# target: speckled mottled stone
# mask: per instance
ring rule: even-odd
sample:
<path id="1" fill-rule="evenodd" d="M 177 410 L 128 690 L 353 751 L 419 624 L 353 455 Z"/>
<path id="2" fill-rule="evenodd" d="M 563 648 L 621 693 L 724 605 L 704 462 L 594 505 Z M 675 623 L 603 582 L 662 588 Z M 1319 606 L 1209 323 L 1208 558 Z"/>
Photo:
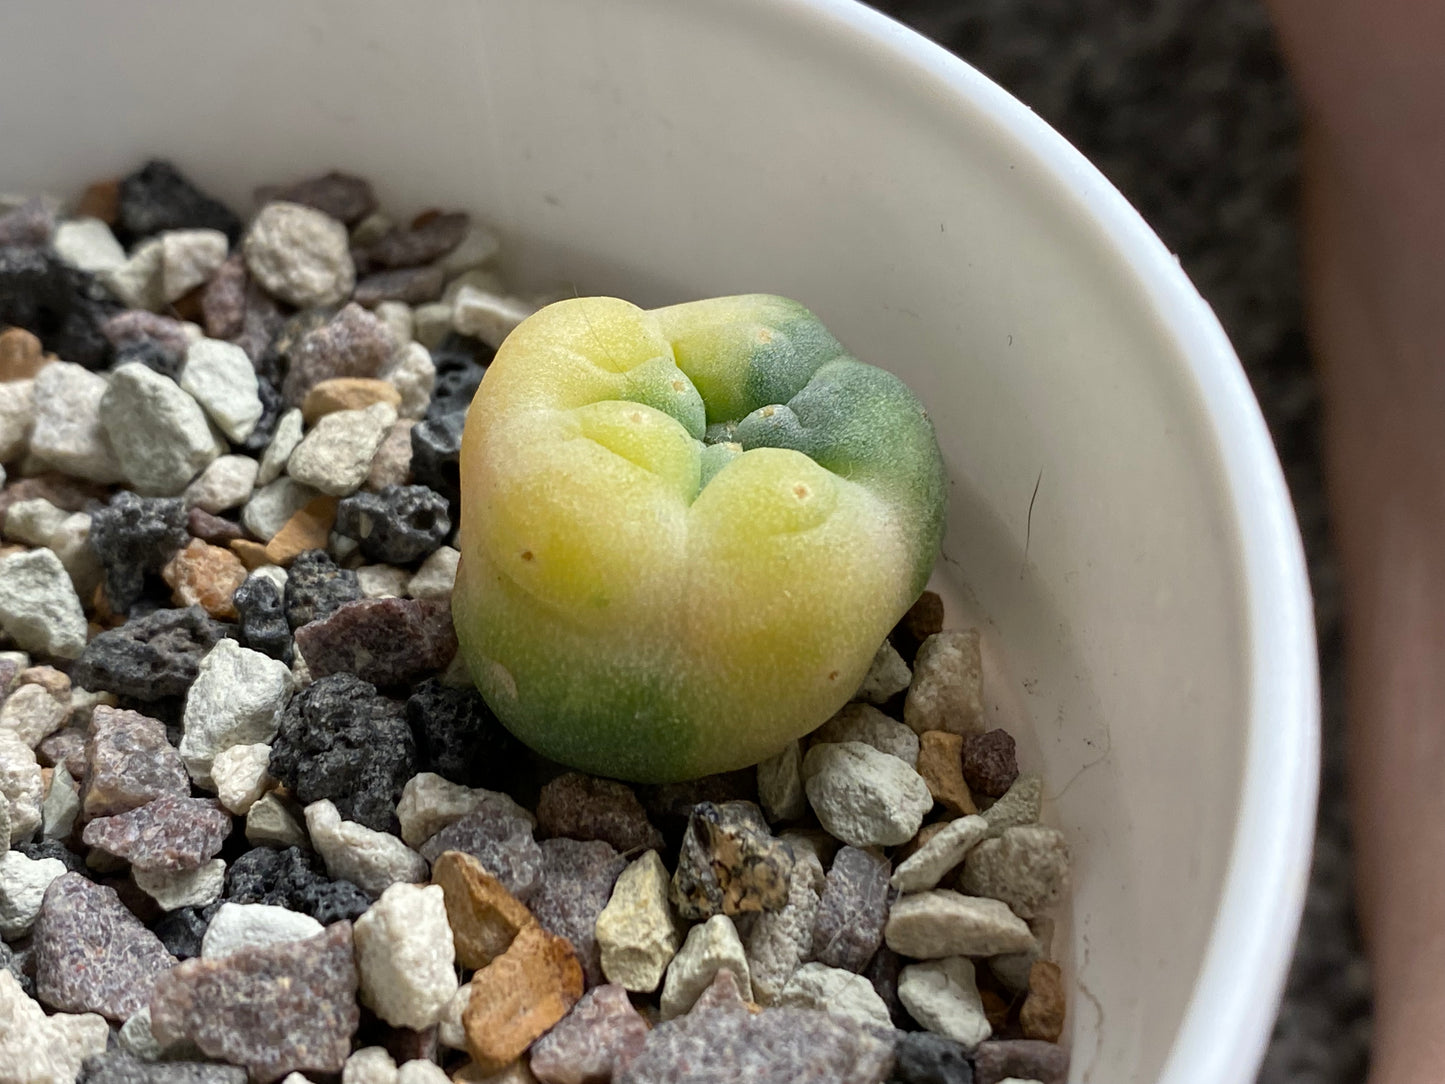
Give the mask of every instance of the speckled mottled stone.
<path id="1" fill-rule="evenodd" d="M 296 629 L 294 641 L 315 678 L 348 672 L 381 687 L 401 684 L 444 669 L 456 653 L 457 643 L 449 601 L 378 598 L 345 603 L 326 617 Z"/>
<path id="2" fill-rule="evenodd" d="M 531 1071 L 541 1084 L 606 1084 L 641 1052 L 649 1030 L 645 1021 L 633 1007 L 624 988 L 613 983 L 590 989 L 564 1019 L 532 1047 L 529 1060 Z"/>
<path id="3" fill-rule="evenodd" d="M 169 742 L 164 724 L 134 711 L 117 709 L 101 705 L 94 709 L 85 751 L 86 769 L 81 784 L 81 805 L 86 818 L 105 817 L 129 811 L 162 797 L 190 797 L 190 782 L 179 753 Z"/>
<path id="4" fill-rule="evenodd" d="M 82 837 L 86 844 L 128 861 L 134 868 L 151 871 L 178 871 L 195 869 L 217 854 L 232 829 L 231 817 L 216 801 L 186 797 L 162 797 L 145 805 L 118 815 L 94 819 L 87 825 Z"/>
<path id="5" fill-rule="evenodd" d="M 671 899 L 683 917 L 696 920 L 719 914 L 733 915 L 781 908 L 786 903 L 794 856 L 789 846 L 773 837 L 759 808 L 751 802 L 736 801 L 719 804 L 700 802 L 693 808 L 681 846 L 678 865 L 673 877 Z"/>
<path id="6" fill-rule="evenodd" d="M 454 850 L 473 855 L 518 899 L 527 902 L 536 892 L 543 874 L 543 853 L 534 838 L 530 816 L 514 812 L 507 807 L 516 804 L 507 799 L 506 805 L 499 801 L 489 802 L 486 808 L 463 817 L 440 831 L 420 848 L 421 855 L 431 862 L 446 851 Z"/>
<path id="7" fill-rule="evenodd" d="M 813 933 L 812 954 L 814 959 L 828 966 L 854 972 L 861 972 L 882 942 L 884 925 L 888 914 L 890 863 L 883 855 L 846 845 L 837 854 L 827 874 L 826 885 L 821 897 Z"/>
<path id="8" fill-rule="evenodd" d="M 595 926 L 599 915 L 607 904 L 616 881 L 627 865 L 627 860 L 616 852 L 611 845 L 601 840 L 583 841 L 556 837 L 540 843 L 543 859 L 541 880 L 528 905 L 539 922 L 550 931 L 569 940 L 581 963 L 588 987 L 604 982 L 599 948 L 595 935 Z"/>
<path id="9" fill-rule="evenodd" d="M 813 930 L 817 917 L 821 886 L 826 880 L 817 856 L 803 850 L 798 856 L 791 881 L 788 901 L 781 910 L 757 914 L 744 941 L 754 999 L 761 1005 L 771 1005 L 797 969 L 812 953 Z"/>
<path id="10" fill-rule="evenodd" d="M 662 848 L 663 836 L 651 823 L 632 789 L 624 783 L 594 777 L 578 772 L 568 772 L 551 781 L 542 788 L 537 807 L 538 827 L 543 834 L 581 840 L 603 840 L 623 854 Z"/>

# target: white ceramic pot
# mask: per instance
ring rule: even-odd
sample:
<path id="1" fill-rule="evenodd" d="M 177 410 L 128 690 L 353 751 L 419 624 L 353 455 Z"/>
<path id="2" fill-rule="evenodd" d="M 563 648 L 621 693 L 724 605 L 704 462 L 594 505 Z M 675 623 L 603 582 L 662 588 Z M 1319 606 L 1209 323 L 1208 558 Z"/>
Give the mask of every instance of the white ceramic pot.
<path id="1" fill-rule="evenodd" d="M 764 289 L 804 300 L 859 357 L 898 371 L 930 407 L 955 482 L 942 581 L 951 598 L 984 621 L 999 718 L 1024 719 L 1023 759 L 1045 775 L 1051 818 L 1072 837 L 1078 872 L 1063 954 L 1072 983 L 1068 1033 L 1076 1081 L 1217 1084 L 1252 1081 L 1290 955 L 1309 862 L 1317 767 L 1317 693 L 1310 597 L 1289 498 L 1260 414 L 1224 333 L 1171 256 L 1119 194 L 1057 134 L 979 73 L 875 12 L 840 0 L 441 0 L 416 5 L 372 0 L 79 0 L 8 4 L 0 18 L 0 188 L 66 193 L 160 153 L 243 210 L 252 186 L 338 166 L 372 178 L 388 208 L 463 207 L 496 224 L 508 242 L 510 270 L 525 282 L 620 294 L 645 304 Z"/>

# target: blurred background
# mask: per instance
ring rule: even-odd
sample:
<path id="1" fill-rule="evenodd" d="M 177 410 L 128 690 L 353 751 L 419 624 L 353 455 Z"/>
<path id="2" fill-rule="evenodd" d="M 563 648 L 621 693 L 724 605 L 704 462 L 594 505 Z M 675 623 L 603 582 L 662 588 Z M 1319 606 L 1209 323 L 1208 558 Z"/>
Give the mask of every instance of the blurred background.
<path id="1" fill-rule="evenodd" d="M 1319 462 L 1319 406 L 1302 329 L 1296 214 L 1299 116 L 1260 0 L 875 0 L 875 6 L 938 42 L 1000 83 L 1069 139 L 1120 188 L 1173 251 L 1228 330 L 1261 403 L 1291 487 L 1309 559 L 1316 603 L 1324 704 L 1324 766 L 1311 887 L 1288 987 L 1259 1084 L 1354 1084 L 1366 1074 L 1370 1019 L 1368 976 L 1355 924 L 1350 885 L 1350 841 L 1344 801 L 1339 599 Z"/>

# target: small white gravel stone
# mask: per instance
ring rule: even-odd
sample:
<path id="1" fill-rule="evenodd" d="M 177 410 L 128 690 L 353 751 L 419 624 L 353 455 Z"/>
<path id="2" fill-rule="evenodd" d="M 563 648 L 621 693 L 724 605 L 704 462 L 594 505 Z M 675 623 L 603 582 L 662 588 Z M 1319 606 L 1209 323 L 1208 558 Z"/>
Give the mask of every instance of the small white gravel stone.
<path id="1" fill-rule="evenodd" d="M 947 889 L 938 889 L 898 898 L 891 907 L 884 934 L 887 945 L 901 955 L 918 959 L 935 959 L 953 956 L 987 956 L 1024 951 L 1035 944 L 1034 936 L 1025 922 L 1000 901 L 963 895 Z"/>
<path id="2" fill-rule="evenodd" d="M 195 399 L 170 379 L 138 362 L 130 362 L 116 368 L 100 404 L 100 417 L 125 477 L 143 495 L 172 496 L 180 494 L 196 474 L 227 449 L 211 429 L 204 412 Z"/>
<path id="3" fill-rule="evenodd" d="M 350 880 L 372 896 L 379 896 L 392 884 L 424 881 L 428 875 L 428 865 L 425 859 L 395 836 L 370 829 L 356 823 L 343 820 L 332 802 L 325 800 L 308 805 L 304 811 L 307 830 L 312 844 L 322 858 L 330 875 L 335 879 Z"/>
<path id="4" fill-rule="evenodd" d="M 70 711 L 68 690 L 63 698 L 59 698 L 39 684 L 25 684 L 14 690 L 0 706 L 0 728 L 9 729 L 33 749 L 46 737 L 62 727 L 69 719 Z"/>
<path id="5" fill-rule="evenodd" d="M 982 733 L 986 728 L 983 711 L 980 637 L 977 629 L 947 630 L 928 636 L 920 646 L 914 662 L 913 676 L 905 701 L 904 722 L 918 733 L 933 730 L 944 730 L 966 736 Z"/>
<path id="6" fill-rule="evenodd" d="M 988 824 L 982 817 L 974 815 L 954 820 L 937 833 L 896 868 L 890 880 L 891 886 L 901 892 L 917 892 L 935 888 L 945 875 L 963 861 L 970 851 L 987 836 Z"/>
<path id="7" fill-rule="evenodd" d="M 383 368 L 379 376 L 398 390 L 402 397 L 398 412 L 400 418 L 420 419 L 425 415 L 434 389 L 436 371 L 428 348 L 420 343 L 408 341 L 410 328 L 408 326 L 408 337 L 397 340 L 406 343 Z"/>
<path id="8" fill-rule="evenodd" d="M 126 262 L 126 254 L 108 224 L 97 218 L 82 217 L 61 223 L 55 230 L 51 244 L 63 262 L 80 270 L 100 275 L 118 268 Z"/>
<path id="9" fill-rule="evenodd" d="M 29 448 L 31 435 L 35 422 L 34 379 L 0 382 L 0 462 L 9 462 L 22 459 Z"/>
<path id="10" fill-rule="evenodd" d="M 263 207 L 256 215 L 243 241 L 244 258 L 249 271 L 264 288 L 275 297 L 300 308 L 334 305 L 348 297 L 355 285 L 355 270 L 350 252 L 349 237 L 343 224 L 318 210 L 278 200 Z"/>
<path id="11" fill-rule="evenodd" d="M 257 576 L 269 579 L 283 594 L 289 576 L 285 568 L 277 565 L 267 564 L 259 566 L 251 571 L 250 576 Z"/>
<path id="12" fill-rule="evenodd" d="M 188 347 L 184 366 L 180 374 L 179 386 L 196 400 L 232 442 L 242 442 L 253 432 L 263 413 L 255 370 L 246 352 L 235 344 L 204 337 Z"/>
<path id="13" fill-rule="evenodd" d="M 292 408 L 281 415 L 271 439 L 261 456 L 256 483 L 262 486 L 269 485 L 282 475 L 290 455 L 302 438 L 304 427 L 303 414 L 299 408 Z"/>
<path id="14" fill-rule="evenodd" d="M 980 814 L 989 825 L 989 837 L 997 837 L 1010 828 L 1036 823 L 1040 815 L 1042 798 L 1042 779 L 1035 775 L 1021 775 L 1001 798 Z"/>
<path id="15" fill-rule="evenodd" d="M 14 975 L 7 969 L 0 969 L 0 1069 L 7 1084 L 74 1084 L 85 1058 L 105 1052 L 110 1034 L 106 1020 L 97 1014 L 46 1013 L 39 1003 L 25 994 Z"/>
<path id="16" fill-rule="evenodd" d="M 89 597 L 102 574 L 102 565 L 90 542 L 91 517 L 84 512 L 67 513 L 41 497 L 12 504 L 4 520 L 4 532 L 6 537 L 32 545 L 49 548 L 55 553 L 69 574 L 80 598 Z"/>
<path id="17" fill-rule="evenodd" d="M 66 872 L 65 864 L 56 858 L 32 859 L 18 851 L 10 850 L 0 854 L 0 935 L 7 941 L 13 941 L 27 935 L 40 909 L 45 891 L 54 880 Z"/>
<path id="18" fill-rule="evenodd" d="M 228 252 L 228 238 L 222 231 L 212 229 L 199 228 L 170 230 L 161 234 L 161 300 L 166 303 L 174 302 L 196 287 L 208 281 L 226 260 Z"/>
<path id="19" fill-rule="evenodd" d="M 351 1054 L 343 1066 L 341 1078 L 343 1084 L 397 1084 L 398 1070 L 394 1060 L 384 1047 L 374 1046 L 360 1049 Z"/>
<path id="20" fill-rule="evenodd" d="M 387 325 L 397 343 L 404 344 L 410 342 L 413 337 L 413 320 L 411 306 L 402 301 L 388 300 L 377 303 L 373 310 L 375 316 Z"/>
<path id="21" fill-rule="evenodd" d="M 147 1005 L 130 1016 L 117 1032 L 117 1041 L 121 1048 L 142 1061 L 151 1062 L 166 1060 L 202 1060 L 205 1056 L 188 1040 L 182 1040 L 164 1048 L 153 1033 L 150 1009 Z"/>
<path id="22" fill-rule="evenodd" d="M 299 483 L 289 477 L 283 476 L 254 490 L 241 515 L 242 523 L 251 534 L 263 541 L 269 541 L 293 515 L 313 499 L 320 495 L 317 490 Z"/>
<path id="23" fill-rule="evenodd" d="M 899 693 L 907 689 L 911 681 L 912 675 L 909 667 L 889 641 L 885 639 L 876 653 L 869 670 L 854 698 L 874 704 L 883 704 Z"/>
<path id="24" fill-rule="evenodd" d="M 901 970 L 898 983 L 898 997 L 914 1020 L 927 1030 L 958 1042 L 971 1051 L 992 1034 L 977 987 L 974 964 L 964 957 L 957 956 L 906 966 Z"/>
<path id="25" fill-rule="evenodd" d="M 495 233 L 480 225 L 473 222 L 461 242 L 456 247 L 436 261 L 448 277 L 458 275 L 492 261 L 500 253 L 501 243 Z"/>
<path id="26" fill-rule="evenodd" d="M 324 932 L 322 924 L 310 916 L 279 906 L 254 903 L 242 904 L 227 902 L 222 904 L 210 921 L 202 938 L 200 955 L 205 958 L 224 957 L 243 950 L 303 940 Z"/>
<path id="27" fill-rule="evenodd" d="M 846 705 L 811 736 L 814 743 L 862 742 L 902 760 L 911 767 L 916 767 L 920 746 L 919 736 L 905 725 L 898 722 L 870 704 L 855 702 Z"/>
<path id="28" fill-rule="evenodd" d="M 356 569 L 358 584 L 364 598 L 404 597 L 411 573 L 406 570 L 390 565 L 378 564 L 362 566 Z"/>
<path id="29" fill-rule="evenodd" d="M 157 237 L 143 241 L 132 250 L 124 263 L 100 274 L 99 279 L 111 292 L 128 307 L 156 311 L 165 305 L 162 274 L 163 246 L 161 240 Z"/>
<path id="30" fill-rule="evenodd" d="M 448 302 L 434 302 L 417 306 L 413 311 L 413 333 L 415 340 L 430 349 L 435 349 L 452 329 L 452 305 Z"/>
<path id="31" fill-rule="evenodd" d="M 934 800 L 924 780 L 905 762 L 862 742 L 814 744 L 804 759 L 803 774 L 808 798 L 823 827 L 835 837 L 855 847 L 890 846 L 906 842 L 916 834 Z"/>
<path id="32" fill-rule="evenodd" d="M 667 968 L 660 1001 L 660 1011 L 662 1019 L 668 1019 L 687 1013 L 721 968 L 727 968 L 733 971 L 744 999 L 752 1000 L 750 977 L 745 951 L 732 921 L 727 915 L 716 915 L 689 930 L 682 947 Z"/>
<path id="33" fill-rule="evenodd" d="M 477 338 L 494 348 L 498 348 L 512 330 L 536 310 L 536 306 L 517 298 L 488 293 L 467 284 L 457 292 L 452 302 L 452 326 L 457 332 Z"/>
<path id="34" fill-rule="evenodd" d="M 258 462 L 250 456 L 232 454 L 219 456 L 187 487 L 183 494 L 186 504 L 216 514 L 241 506 L 250 498 L 258 472 Z"/>
<path id="35" fill-rule="evenodd" d="M 81 809 L 79 787 L 64 765 L 60 764 L 55 767 L 42 807 L 42 834 L 45 839 L 66 840 L 70 835 Z"/>
<path id="36" fill-rule="evenodd" d="M 72 659 L 78 656 L 86 644 L 87 630 L 84 612 L 69 575 L 57 555 L 49 549 L 37 548 L 0 559 L 0 626 L 22 650 Z"/>
<path id="37" fill-rule="evenodd" d="M 780 910 L 757 913 L 746 939 L 746 950 L 754 999 L 762 1006 L 772 1005 L 799 967 L 810 955 L 821 890 L 825 883 L 825 873 L 817 857 L 809 851 L 794 851 L 797 856 L 790 883 L 788 899 Z"/>
<path id="38" fill-rule="evenodd" d="M 460 556 L 459 551 L 449 546 L 441 546 L 429 555 L 408 582 L 405 593 L 412 598 L 430 600 L 450 598 L 453 593 Z"/>
<path id="39" fill-rule="evenodd" d="M 27 840 L 41 824 L 44 793 L 43 774 L 33 751 L 12 732 L 0 730 L 0 799 L 5 811 L 0 816 L 0 830 L 8 824 L 8 846 Z M 3 582 L 3 567 L 0 567 L 0 582 Z"/>
<path id="40" fill-rule="evenodd" d="M 78 478 L 104 484 L 120 481 L 123 477 L 119 461 L 102 424 L 100 408 L 108 387 L 107 379 L 76 364 L 60 361 L 47 365 L 38 372 L 33 384 L 34 425 L 30 440 L 30 453 L 41 463 Z"/>
<path id="41" fill-rule="evenodd" d="M 1018 916 L 1027 920 L 1051 912 L 1063 897 L 1067 886 L 1070 860 L 1067 840 L 1059 830 L 1039 825 L 1009 827 L 1000 836 L 982 841 L 968 853 L 959 884 L 966 893 L 1001 900 Z"/>
<path id="42" fill-rule="evenodd" d="M 266 793 L 252 806 L 246 815 L 245 835 L 248 841 L 257 846 L 271 846 L 282 848 L 293 846 L 309 848 L 309 840 L 301 823 L 281 798 L 274 793 Z"/>
<path id="43" fill-rule="evenodd" d="M 220 640 L 201 661 L 197 678 L 188 691 L 183 716 L 183 735 L 178 749 L 194 782 L 213 790 L 212 765 L 217 753 L 233 746 L 271 742 L 277 732 L 280 715 L 291 695 L 294 687 L 290 670 L 283 662 L 239 645 L 229 638 Z"/>
<path id="44" fill-rule="evenodd" d="M 211 771 L 212 780 L 219 800 L 226 809 L 235 815 L 244 816 L 269 788 L 273 781 L 267 771 L 271 749 L 267 744 L 258 743 L 233 746 L 219 751 L 214 756 Z"/>
<path id="45" fill-rule="evenodd" d="M 513 816 L 519 817 L 535 825 L 535 816 L 505 794 L 456 784 L 435 773 L 423 772 L 414 776 L 405 784 L 396 810 L 402 838 L 409 846 L 418 847 L 438 832 L 465 816 L 491 804 Z"/>
<path id="46" fill-rule="evenodd" d="M 360 1000 L 392 1026 L 423 1029 L 437 1023 L 457 989 L 453 939 L 446 912 L 444 893 L 439 885 L 420 886 L 400 883 L 389 886 L 373 906 L 355 920 L 354 929 Z"/>
<path id="47" fill-rule="evenodd" d="M 463 1017 L 470 1002 L 471 990 L 471 983 L 463 983 L 458 988 L 444 1009 L 438 1023 L 438 1040 L 443 1046 L 460 1050 L 468 1049 Z"/>
<path id="48" fill-rule="evenodd" d="M 868 979 L 859 974 L 817 963 L 807 963 L 798 968 L 774 1002 L 775 1007 L 811 1009 L 828 1012 L 854 1021 L 861 1026 L 875 1025 L 886 1028 L 893 1027 L 886 1004 Z"/>
<path id="49" fill-rule="evenodd" d="M 655 990 L 678 951 L 681 936 L 678 922 L 670 908 L 669 899 L 670 875 L 657 852 L 649 850 L 632 862 L 617 879 L 608 902 L 596 920 L 595 933 L 601 956 L 601 966 L 607 979 L 635 992 L 649 993 Z"/>
<path id="50" fill-rule="evenodd" d="M 456 298 L 463 289 L 469 287 L 484 294 L 505 296 L 508 292 L 505 283 L 500 274 L 493 268 L 473 268 L 459 274 L 448 282 L 444 291 L 442 301 L 449 305 L 454 305 Z"/>
<path id="51" fill-rule="evenodd" d="M 794 740 L 773 756 L 759 763 L 757 767 L 757 779 L 760 804 L 769 822 L 797 820 L 807 812 L 807 802 L 802 780 L 802 753 L 800 741 Z"/>
<path id="52" fill-rule="evenodd" d="M 291 454 L 287 464 L 287 473 L 296 481 L 330 495 L 345 496 L 359 488 L 366 479 L 372 460 L 390 428 L 397 419 L 395 408 L 385 403 L 376 403 L 366 409 L 337 411 L 322 417 Z"/>
<path id="53" fill-rule="evenodd" d="M 203 907 L 219 899 L 223 890 L 226 864 L 221 858 L 214 858 L 191 870 L 171 871 L 148 871 L 133 869 L 132 875 L 137 886 L 155 901 L 165 911 L 172 911 L 184 907 Z"/>
<path id="54" fill-rule="evenodd" d="M 398 1084 L 452 1084 L 451 1079 L 442 1067 L 429 1059 L 413 1059 L 402 1064 L 398 1071 Z"/>

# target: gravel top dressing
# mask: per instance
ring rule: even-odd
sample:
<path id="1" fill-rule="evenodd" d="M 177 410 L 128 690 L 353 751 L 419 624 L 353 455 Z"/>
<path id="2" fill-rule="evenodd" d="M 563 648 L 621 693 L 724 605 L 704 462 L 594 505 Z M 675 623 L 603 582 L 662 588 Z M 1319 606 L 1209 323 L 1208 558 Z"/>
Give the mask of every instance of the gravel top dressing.
<path id="1" fill-rule="evenodd" d="M 0 198 L 0 843 L 0 1084 L 528 1084 L 883 1084 L 1064 1084 L 1065 985 L 1050 944 L 1068 884 L 1068 842 L 1039 821 L 1042 781 L 1020 771 L 1012 736 L 985 723 L 979 632 L 952 626 L 926 582 L 942 530 L 943 469 L 923 411 L 898 380 L 851 357 L 801 305 L 759 294 L 644 312 L 618 300 L 515 297 L 493 268 L 498 240 L 461 212 L 391 221 L 365 180 L 338 173 L 260 190 L 249 221 L 197 189 L 167 161 L 95 185 L 74 201 Z M 707 605 L 658 607 L 682 583 Z"/>

